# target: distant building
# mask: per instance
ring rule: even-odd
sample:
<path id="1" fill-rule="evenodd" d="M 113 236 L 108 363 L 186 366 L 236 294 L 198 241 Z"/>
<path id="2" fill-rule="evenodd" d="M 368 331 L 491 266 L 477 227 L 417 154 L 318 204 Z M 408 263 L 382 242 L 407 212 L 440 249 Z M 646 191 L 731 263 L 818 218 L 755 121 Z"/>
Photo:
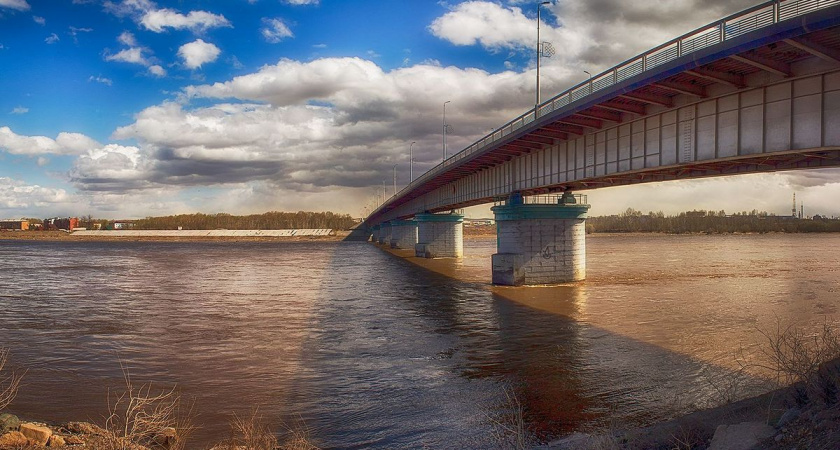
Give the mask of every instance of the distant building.
<path id="1" fill-rule="evenodd" d="M 122 229 L 129 229 L 134 228 L 135 224 L 135 222 L 134 221 L 126 220 L 116 220 L 112 222 L 113 229 L 117 230 Z"/>
<path id="2" fill-rule="evenodd" d="M 74 229 L 79 227 L 79 219 L 74 217 L 66 218 L 60 218 L 56 217 L 54 218 L 44 219 L 43 224 L 43 230 L 64 230 L 71 231 Z"/>
<path id="3" fill-rule="evenodd" d="M 2 220 L 0 223 L 0 230 L 7 230 L 24 231 L 29 230 L 30 225 L 28 221 L 22 220 Z"/>
<path id="4" fill-rule="evenodd" d="M 474 219 L 464 218 L 464 226 L 490 226 L 495 225 L 495 219 L 486 218 L 482 218 Z"/>

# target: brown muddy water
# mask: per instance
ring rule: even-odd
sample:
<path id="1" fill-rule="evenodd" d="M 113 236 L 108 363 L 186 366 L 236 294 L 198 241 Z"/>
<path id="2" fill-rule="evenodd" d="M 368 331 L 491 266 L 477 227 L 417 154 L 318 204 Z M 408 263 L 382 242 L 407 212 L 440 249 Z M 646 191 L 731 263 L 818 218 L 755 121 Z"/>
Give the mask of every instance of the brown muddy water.
<path id="1" fill-rule="evenodd" d="M 513 396 L 523 405 L 528 428 L 542 441 L 608 424 L 643 425 L 720 402 L 725 389 L 738 379 L 738 396 L 757 392 L 766 386 L 759 373 L 738 374 L 734 355 L 741 349 L 752 352 L 761 341 L 759 331 L 783 323 L 815 328 L 840 316 L 840 235 L 776 235 L 712 236 L 622 235 L 587 237 L 588 278 L 585 282 L 557 287 L 495 288 L 489 285 L 494 238 L 467 240 L 462 261 L 422 261 L 430 270 L 421 269 L 402 254 L 390 254 L 369 243 L 315 242 L 62 242 L 0 241 L 0 345 L 12 349 L 12 367 L 28 370 L 16 401 L 8 408 L 21 416 L 55 422 L 83 419 L 101 423 L 107 414 L 107 391 L 121 386 L 123 364 L 136 383 L 151 382 L 160 387 L 177 386 L 185 397 L 194 400 L 195 423 L 201 427 L 190 448 L 202 448 L 226 437 L 232 414 L 247 415 L 255 409 L 276 431 L 303 424 L 317 445 L 333 448 L 482 448 L 498 446 L 509 418 Z"/>

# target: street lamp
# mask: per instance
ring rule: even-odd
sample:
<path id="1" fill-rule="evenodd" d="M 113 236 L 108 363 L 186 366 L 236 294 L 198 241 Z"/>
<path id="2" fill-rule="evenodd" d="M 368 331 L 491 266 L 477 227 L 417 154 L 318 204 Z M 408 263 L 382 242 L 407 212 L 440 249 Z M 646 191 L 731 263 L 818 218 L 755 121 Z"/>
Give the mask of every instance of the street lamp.
<path id="1" fill-rule="evenodd" d="M 445 161 L 447 157 L 446 142 L 446 133 L 447 129 L 446 118 L 446 104 L 451 102 L 452 101 L 447 101 L 443 103 L 443 161 Z"/>
<path id="2" fill-rule="evenodd" d="M 394 164 L 393 169 L 393 180 L 394 196 L 396 196 L 397 192 L 396 176 L 396 172 L 397 164 Z"/>
<path id="3" fill-rule="evenodd" d="M 538 117 L 538 110 L 541 99 L 540 98 L 540 83 L 539 79 L 540 75 L 540 60 L 542 56 L 542 45 L 540 41 L 540 31 L 541 11 L 541 7 L 551 3 L 548 1 L 544 1 L 537 4 L 537 35 L 536 58 L 536 92 L 535 115 L 535 121 Z"/>
<path id="4" fill-rule="evenodd" d="M 417 141 L 414 141 L 410 143 L 409 154 L 410 176 L 410 183 L 413 182 L 413 164 L 412 147 L 416 142 Z"/>
<path id="5" fill-rule="evenodd" d="M 587 74 L 589 76 L 588 80 L 589 90 L 589 94 L 593 93 L 592 92 L 592 74 L 589 72 L 585 70 L 583 72 Z"/>

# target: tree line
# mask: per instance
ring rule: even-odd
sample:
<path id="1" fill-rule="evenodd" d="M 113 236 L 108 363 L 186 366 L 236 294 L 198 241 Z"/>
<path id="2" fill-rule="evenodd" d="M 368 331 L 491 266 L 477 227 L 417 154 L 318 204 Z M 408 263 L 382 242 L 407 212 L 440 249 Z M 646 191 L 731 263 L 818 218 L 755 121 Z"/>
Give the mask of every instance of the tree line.
<path id="1" fill-rule="evenodd" d="M 149 217 L 133 221 L 132 229 L 162 230 L 184 228 L 182 229 L 199 230 L 227 229 L 234 230 L 240 229 L 257 230 L 282 229 L 328 229 L 347 230 L 356 223 L 349 214 L 338 214 L 330 212 L 281 212 L 273 211 L 268 213 L 239 216 L 222 213 L 216 214 L 184 214 L 171 216 Z"/>
<path id="2" fill-rule="evenodd" d="M 714 211 L 698 210 L 683 212 L 673 216 L 666 216 L 662 211 L 645 213 L 629 208 L 624 212 L 617 215 L 591 217 L 586 220 L 587 233 L 655 232 L 666 233 L 755 233 L 782 232 L 794 233 L 811 232 L 840 232 L 840 220 L 816 216 L 811 219 L 798 219 L 787 216 L 777 216 L 756 210 L 728 215 L 723 211 Z"/>

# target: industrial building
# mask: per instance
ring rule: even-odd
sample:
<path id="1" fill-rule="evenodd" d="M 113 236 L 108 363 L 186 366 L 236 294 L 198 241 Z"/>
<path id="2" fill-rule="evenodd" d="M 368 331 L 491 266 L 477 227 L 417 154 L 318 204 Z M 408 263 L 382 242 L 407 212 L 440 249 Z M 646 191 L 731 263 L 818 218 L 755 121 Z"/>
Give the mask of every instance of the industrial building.
<path id="1" fill-rule="evenodd" d="M 0 220 L 0 230 L 7 230 L 24 231 L 29 230 L 29 225 L 30 227 L 29 221 L 23 220 Z"/>

